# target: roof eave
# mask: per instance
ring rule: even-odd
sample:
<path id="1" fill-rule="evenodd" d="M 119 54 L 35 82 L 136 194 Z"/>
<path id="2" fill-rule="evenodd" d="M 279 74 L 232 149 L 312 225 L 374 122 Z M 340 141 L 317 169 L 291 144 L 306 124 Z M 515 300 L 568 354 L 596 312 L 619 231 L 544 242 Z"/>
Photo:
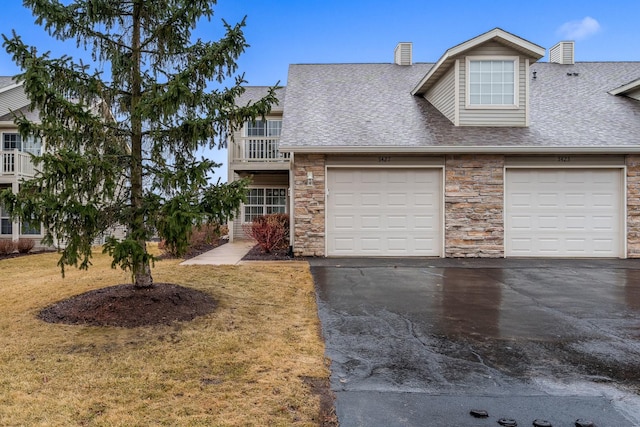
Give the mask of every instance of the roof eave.
<path id="1" fill-rule="evenodd" d="M 617 88 L 610 91 L 608 93 L 612 95 L 623 95 L 629 92 L 634 91 L 640 89 L 640 78 L 635 80 Z"/>
<path id="2" fill-rule="evenodd" d="M 640 153 L 640 144 L 638 145 L 610 146 L 418 146 L 414 147 L 382 146 L 297 146 L 290 146 L 282 145 L 278 147 L 281 152 L 286 152 L 306 154 L 377 154 L 381 153 L 416 154 L 459 154 L 468 153 L 491 154 L 556 154 L 560 153 L 567 154 L 591 154 L 612 153 L 616 154 L 631 153 Z"/>
<path id="3" fill-rule="evenodd" d="M 24 84 L 21 82 L 17 83 L 14 83 L 10 85 L 0 88 L 0 93 L 3 93 L 12 89 L 22 86 Z"/>

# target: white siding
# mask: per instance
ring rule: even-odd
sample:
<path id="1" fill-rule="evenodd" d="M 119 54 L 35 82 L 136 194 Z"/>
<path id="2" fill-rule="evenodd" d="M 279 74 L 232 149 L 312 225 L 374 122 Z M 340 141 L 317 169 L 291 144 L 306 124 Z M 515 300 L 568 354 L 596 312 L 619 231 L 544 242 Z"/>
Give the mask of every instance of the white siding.
<path id="1" fill-rule="evenodd" d="M 518 91 L 518 100 L 519 104 L 518 109 L 466 109 L 467 96 L 466 89 L 466 61 L 462 60 L 460 62 L 459 79 L 460 77 L 459 92 L 460 126 L 526 126 L 527 122 L 526 117 L 526 110 L 528 107 L 528 101 L 526 97 L 526 81 L 527 77 L 526 62 L 526 57 L 520 56 L 519 62 Z M 470 52 L 470 56 L 519 56 L 517 52 L 502 45 L 496 42 L 489 42 Z"/>
<path id="2" fill-rule="evenodd" d="M 434 86 L 425 94 L 425 98 L 441 112 L 446 117 L 453 123 L 455 123 L 455 67 L 452 66 Z"/>
<path id="3" fill-rule="evenodd" d="M 7 114 L 10 110 L 13 111 L 17 110 L 25 106 L 30 104 L 30 103 L 22 87 L 23 86 L 19 86 L 0 94 L 0 104 L 2 107 L 1 115 Z"/>

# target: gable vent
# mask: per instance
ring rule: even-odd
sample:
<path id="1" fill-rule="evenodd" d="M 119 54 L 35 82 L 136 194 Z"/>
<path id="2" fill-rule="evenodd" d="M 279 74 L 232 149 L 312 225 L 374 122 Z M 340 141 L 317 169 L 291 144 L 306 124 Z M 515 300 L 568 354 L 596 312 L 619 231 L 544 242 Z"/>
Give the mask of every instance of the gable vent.
<path id="1" fill-rule="evenodd" d="M 558 43 L 549 50 L 549 62 L 554 63 L 566 65 L 574 65 L 574 41 L 564 41 Z"/>
<path id="2" fill-rule="evenodd" d="M 412 65 L 412 42 L 401 42 L 396 46 L 394 54 L 395 59 L 394 60 L 396 65 Z"/>

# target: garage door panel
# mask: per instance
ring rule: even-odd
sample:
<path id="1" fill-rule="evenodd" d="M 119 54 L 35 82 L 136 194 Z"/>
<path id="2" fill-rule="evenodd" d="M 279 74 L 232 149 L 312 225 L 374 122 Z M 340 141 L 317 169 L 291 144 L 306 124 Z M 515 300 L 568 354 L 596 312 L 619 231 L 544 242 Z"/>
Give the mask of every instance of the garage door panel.
<path id="1" fill-rule="evenodd" d="M 382 218 L 378 215 L 364 215 L 360 217 L 360 221 L 361 229 L 366 230 L 382 230 Z"/>
<path id="2" fill-rule="evenodd" d="M 530 194 L 518 193 L 513 193 L 512 196 L 512 205 L 515 207 L 531 207 L 532 203 Z"/>
<path id="3" fill-rule="evenodd" d="M 413 203 L 413 207 L 418 208 L 429 208 L 433 210 L 437 209 L 438 205 L 439 205 L 440 201 L 439 193 L 429 192 L 431 193 L 414 193 L 414 197 L 412 201 Z"/>
<path id="4" fill-rule="evenodd" d="M 593 207 L 603 208 L 608 209 L 617 202 L 613 195 L 609 194 L 597 194 L 597 193 L 593 195 L 592 204 Z"/>
<path id="5" fill-rule="evenodd" d="M 396 253 L 406 251 L 408 247 L 408 239 L 406 238 L 389 238 L 388 241 L 388 249 L 390 252 L 394 252 Z"/>
<path id="6" fill-rule="evenodd" d="M 407 172 L 399 170 L 395 169 L 397 170 L 388 170 L 387 176 L 386 178 L 386 182 L 390 184 L 407 184 L 409 181 L 409 177 Z"/>
<path id="7" fill-rule="evenodd" d="M 508 169 L 506 174 L 505 213 L 505 252 L 507 256 L 521 256 L 618 257 L 623 256 L 622 236 L 624 228 L 621 222 L 623 203 L 620 169 L 567 169 L 563 170 L 545 169 Z"/>
<path id="8" fill-rule="evenodd" d="M 392 207 L 396 206 L 403 207 L 407 206 L 408 201 L 407 198 L 407 194 L 405 193 L 389 193 L 387 199 L 387 206 Z"/>
<path id="9" fill-rule="evenodd" d="M 539 215 L 534 219 L 538 220 L 533 223 L 537 225 L 533 227 L 544 231 L 557 231 L 559 228 L 559 219 L 557 216 Z"/>
<path id="10" fill-rule="evenodd" d="M 410 169 L 404 170 L 379 168 L 355 168 L 351 169 L 329 168 L 327 178 L 328 191 L 327 206 L 327 254 L 335 256 L 439 256 L 441 252 L 441 202 L 441 177 L 442 173 L 440 169 Z M 335 197 L 347 193 L 353 194 L 349 203 Z"/>
<path id="11" fill-rule="evenodd" d="M 588 198 L 586 194 L 582 193 L 569 193 L 565 195 L 565 200 L 564 205 L 568 208 L 579 209 L 586 208 L 588 204 Z"/>
<path id="12" fill-rule="evenodd" d="M 352 193 L 346 193 L 342 192 L 344 193 L 337 193 L 333 195 L 334 199 L 334 204 L 337 206 L 342 207 L 346 207 L 353 206 L 354 202 L 354 197 L 356 196 Z"/>
<path id="13" fill-rule="evenodd" d="M 565 228 L 572 231 L 587 231 L 587 225 L 588 219 L 584 216 L 566 216 L 566 223 Z"/>
<path id="14" fill-rule="evenodd" d="M 359 242 L 360 240 L 361 250 L 364 252 L 378 252 L 380 249 L 380 240 L 382 239 L 375 237 L 360 237 Z"/>
<path id="15" fill-rule="evenodd" d="M 413 244 L 414 242 L 415 252 L 422 254 L 429 254 L 433 252 L 433 248 L 439 244 L 435 239 L 431 238 L 421 238 L 419 237 L 414 239 Z"/>
<path id="16" fill-rule="evenodd" d="M 419 230 L 427 230 L 436 231 L 434 227 L 439 227 L 439 222 L 438 218 L 437 218 L 432 215 L 413 215 L 414 223 L 414 229 Z"/>
<path id="17" fill-rule="evenodd" d="M 336 252 L 351 253 L 354 249 L 355 245 L 354 244 L 356 239 L 347 237 L 335 237 L 333 241 Z"/>
<path id="18" fill-rule="evenodd" d="M 408 219 L 406 215 L 391 215 L 387 217 L 387 228 L 390 230 L 406 230 L 409 228 Z"/>
<path id="19" fill-rule="evenodd" d="M 378 193 L 363 193 L 361 195 L 360 204 L 365 207 L 376 208 L 381 206 L 381 200 L 382 196 Z M 354 197 L 353 200 L 357 200 L 357 197 Z"/>

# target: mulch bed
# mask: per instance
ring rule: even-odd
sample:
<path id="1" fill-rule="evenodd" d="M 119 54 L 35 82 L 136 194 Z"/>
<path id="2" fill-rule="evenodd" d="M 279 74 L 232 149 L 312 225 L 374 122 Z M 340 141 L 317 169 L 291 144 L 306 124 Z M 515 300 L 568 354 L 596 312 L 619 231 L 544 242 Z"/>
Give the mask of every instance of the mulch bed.
<path id="1" fill-rule="evenodd" d="M 268 253 L 263 252 L 259 245 L 255 245 L 241 260 L 248 261 L 264 261 L 297 260 L 303 260 L 303 258 L 299 257 L 290 256 L 288 248 L 274 250 Z"/>
<path id="2" fill-rule="evenodd" d="M 87 292 L 56 303 L 43 309 L 37 317 L 49 323 L 80 324 L 99 326 L 116 326 L 129 328 L 162 324 L 168 325 L 180 321 L 189 321 L 198 316 L 208 314 L 214 311 L 216 307 L 215 300 L 209 295 L 197 290 L 173 284 L 163 283 L 156 283 L 150 288 L 137 288 L 131 284 L 124 284 L 99 289 Z"/>

